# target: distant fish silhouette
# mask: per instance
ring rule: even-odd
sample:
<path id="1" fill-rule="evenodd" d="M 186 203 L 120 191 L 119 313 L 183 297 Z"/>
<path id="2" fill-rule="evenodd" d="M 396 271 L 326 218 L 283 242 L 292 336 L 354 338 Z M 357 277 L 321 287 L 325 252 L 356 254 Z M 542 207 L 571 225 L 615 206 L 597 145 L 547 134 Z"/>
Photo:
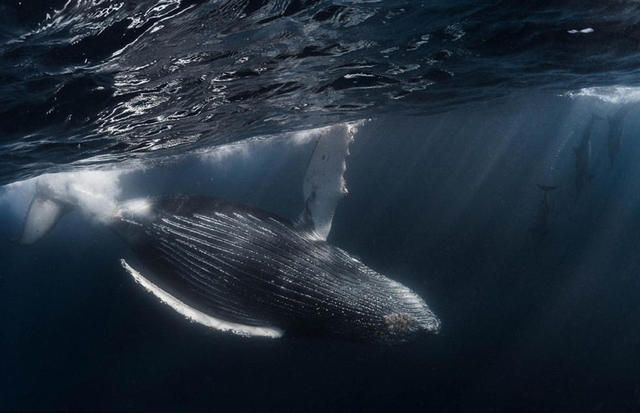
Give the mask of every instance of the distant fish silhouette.
<path id="1" fill-rule="evenodd" d="M 549 193 L 557 188 L 557 186 L 542 185 L 538 184 L 537 187 L 543 191 L 543 197 L 538 206 L 535 219 L 534 226 L 529 229 L 534 239 L 537 243 L 541 243 L 548 233 L 548 218 L 551 211 L 549 203 Z"/>
<path id="2" fill-rule="evenodd" d="M 557 188 L 557 186 L 552 186 L 537 184 L 537 187 L 543 191 L 545 192 L 545 198 L 547 194 L 547 192 L 548 192 L 553 190 Z"/>
<path id="3" fill-rule="evenodd" d="M 609 127 L 607 143 L 608 141 L 608 154 L 610 162 L 612 166 L 616 157 L 620 150 L 621 145 L 621 141 L 624 125 L 624 120 L 630 111 L 638 106 L 638 104 L 628 104 L 621 107 L 612 114 L 607 117 Z"/>
<path id="4" fill-rule="evenodd" d="M 595 120 L 604 118 L 592 114 L 583 132 L 579 145 L 574 148 L 575 160 L 575 166 L 576 172 L 575 176 L 576 198 L 577 199 L 582 191 L 586 182 L 593 180 L 594 175 L 590 173 L 591 147 L 591 136 L 593 127 Z"/>

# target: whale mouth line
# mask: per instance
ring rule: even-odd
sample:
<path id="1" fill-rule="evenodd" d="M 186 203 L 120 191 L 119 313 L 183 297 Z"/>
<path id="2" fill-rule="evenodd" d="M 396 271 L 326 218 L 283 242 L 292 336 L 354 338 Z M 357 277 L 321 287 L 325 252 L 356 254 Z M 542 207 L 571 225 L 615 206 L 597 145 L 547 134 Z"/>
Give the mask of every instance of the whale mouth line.
<path id="1" fill-rule="evenodd" d="M 217 330 L 225 332 L 230 332 L 241 336 L 250 337 L 256 337 L 279 338 L 283 336 L 283 331 L 273 327 L 262 327 L 245 325 L 231 322 L 216 318 L 191 307 L 156 285 L 127 263 L 126 259 L 121 259 L 120 262 L 124 269 L 132 276 L 136 283 L 140 284 L 143 288 L 176 311 L 192 321 Z"/>

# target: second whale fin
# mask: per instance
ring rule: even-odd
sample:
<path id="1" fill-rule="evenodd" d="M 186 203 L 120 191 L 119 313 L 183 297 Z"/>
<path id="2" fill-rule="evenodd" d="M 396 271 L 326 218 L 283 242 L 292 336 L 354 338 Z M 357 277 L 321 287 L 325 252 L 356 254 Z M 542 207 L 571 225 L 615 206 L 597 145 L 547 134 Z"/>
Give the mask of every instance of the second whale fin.
<path id="1" fill-rule="evenodd" d="M 330 231 L 335 210 L 339 200 L 348 193 L 343 175 L 346 170 L 346 157 L 349 153 L 348 147 L 353 140 L 356 125 L 347 123 L 329 127 L 317 140 L 304 177 L 303 190 L 305 206 L 297 225 L 302 229 L 309 230 L 313 237 L 325 241 Z"/>

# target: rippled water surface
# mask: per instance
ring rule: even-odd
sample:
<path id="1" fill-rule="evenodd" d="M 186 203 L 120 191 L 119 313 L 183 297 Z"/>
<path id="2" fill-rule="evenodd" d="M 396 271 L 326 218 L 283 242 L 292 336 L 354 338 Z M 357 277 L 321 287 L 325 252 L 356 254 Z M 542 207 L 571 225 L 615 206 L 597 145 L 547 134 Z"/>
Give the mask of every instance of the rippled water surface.
<path id="1" fill-rule="evenodd" d="M 545 89 L 561 93 L 587 86 L 636 85 L 637 79 L 640 5 L 633 1 L 589 2 L 537 2 L 415 1 L 288 1 L 244 0 L 216 1 L 174 0 L 129 2 L 83 1 L 11 1 L 0 4 L 0 84 L 1 182 L 6 182 L 76 163 L 103 163 L 186 151 L 202 145 L 220 144 L 269 133 L 295 130 L 338 121 L 366 118 L 386 113 L 422 114 L 443 111 L 452 106 L 507 95 L 515 89 Z"/>

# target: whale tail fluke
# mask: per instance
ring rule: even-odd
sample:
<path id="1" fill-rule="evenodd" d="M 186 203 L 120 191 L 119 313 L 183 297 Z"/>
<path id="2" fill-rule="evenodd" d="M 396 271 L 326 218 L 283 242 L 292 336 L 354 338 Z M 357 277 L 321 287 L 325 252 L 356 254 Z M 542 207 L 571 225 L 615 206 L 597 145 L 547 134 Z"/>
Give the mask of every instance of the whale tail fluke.
<path id="1" fill-rule="evenodd" d="M 22 231 L 19 237 L 16 241 L 23 245 L 29 245 L 34 243 L 47 234 L 66 213 L 70 211 L 71 207 L 67 204 L 49 197 L 42 189 L 40 185 L 36 185 L 36 191 L 26 214 Z"/>

